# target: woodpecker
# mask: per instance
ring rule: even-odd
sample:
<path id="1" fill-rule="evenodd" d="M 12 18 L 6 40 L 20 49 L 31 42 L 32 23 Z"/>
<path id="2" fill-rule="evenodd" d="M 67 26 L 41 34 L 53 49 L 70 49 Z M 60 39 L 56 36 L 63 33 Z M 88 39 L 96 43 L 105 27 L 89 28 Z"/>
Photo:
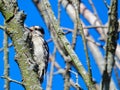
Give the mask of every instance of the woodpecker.
<path id="1" fill-rule="evenodd" d="M 27 42 L 30 49 L 30 51 L 33 57 L 33 60 L 31 64 L 35 63 L 34 64 L 34 68 L 33 70 L 37 72 L 38 76 L 39 79 L 42 84 L 43 80 L 44 77 L 43 77 L 45 74 L 47 69 L 49 56 L 49 50 L 48 45 L 44 39 L 44 29 L 42 27 L 38 26 L 34 26 L 29 28 L 27 27 L 25 27 L 25 33 L 27 34 L 26 41 Z"/>

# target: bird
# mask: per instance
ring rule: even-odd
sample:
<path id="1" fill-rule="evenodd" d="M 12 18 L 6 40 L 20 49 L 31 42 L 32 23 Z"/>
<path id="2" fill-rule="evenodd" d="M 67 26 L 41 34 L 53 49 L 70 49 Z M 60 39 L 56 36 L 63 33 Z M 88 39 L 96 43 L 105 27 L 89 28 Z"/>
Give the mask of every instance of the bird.
<path id="1" fill-rule="evenodd" d="M 31 64 L 35 63 L 34 64 L 33 70 L 36 72 L 37 72 L 38 76 L 38 77 L 41 83 L 43 82 L 44 76 L 47 70 L 48 63 L 49 57 L 49 48 L 47 43 L 44 38 L 44 35 L 45 33 L 43 28 L 39 26 L 33 26 L 29 28 L 27 27 L 25 27 L 26 42 L 27 42 L 30 49 L 30 51 L 33 57 L 33 61 L 30 62 L 34 62 L 32 63 Z"/>

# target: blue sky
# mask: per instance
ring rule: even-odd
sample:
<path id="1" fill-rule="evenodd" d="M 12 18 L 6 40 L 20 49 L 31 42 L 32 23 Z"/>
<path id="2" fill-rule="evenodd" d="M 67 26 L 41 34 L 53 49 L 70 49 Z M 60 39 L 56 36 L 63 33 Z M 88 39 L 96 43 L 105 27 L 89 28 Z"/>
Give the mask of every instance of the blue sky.
<path id="1" fill-rule="evenodd" d="M 45 38 L 47 41 L 50 37 L 50 34 L 44 22 L 36 8 L 32 2 L 32 0 L 18 0 L 18 3 L 20 10 L 23 10 L 27 16 L 25 21 L 25 25 L 29 27 L 32 26 L 37 25 L 42 26 L 45 30 Z M 14 52 L 14 47 L 11 47 L 9 50 L 10 54 L 9 54 L 10 72 L 10 76 L 11 78 L 16 80 L 21 81 L 21 77 L 19 69 L 15 61 L 14 60 L 15 50 Z M 102 21 L 102 22 L 104 25 L 107 21 L 108 20 L 107 9 L 104 4 L 103 1 L 104 0 L 92 0 L 94 3 L 97 10 L 99 16 Z M 71 20 L 65 11 L 65 10 L 61 5 L 62 10 L 61 15 L 61 26 L 68 27 L 73 29 L 74 28 L 73 24 Z M 55 85 L 53 85 L 52 90 L 63 90 L 63 77 L 62 77 L 59 75 L 55 75 L 53 79 L 53 83 L 55 83 Z M 82 61 L 81 61 L 86 68 L 85 54 L 84 56 L 83 44 L 80 45 L 77 43 L 78 50 L 76 50 L 77 55 L 78 54 Z M 93 77 L 97 79 L 95 80 L 98 82 L 100 82 L 100 77 L 101 77 L 99 72 L 98 71 L 97 65 L 96 65 L 92 56 L 91 54 L 90 57 L 90 58 L 92 62 L 91 64 L 95 66 L 91 69 L 93 69 L 93 72 L 97 72 L 93 74 Z M 0 66 L 0 76 L 2 76 L 4 71 L 3 66 L 4 65 L 3 56 L 4 55 L 3 52 L 0 52 L 0 61 L 1 59 Z M 56 17 L 57 17 L 57 6 L 58 0 L 49 0 L 52 6 L 52 8 L 54 12 Z M 22 86 L 15 83 L 11 83 L 11 85 L 10 90 L 17 90 L 15 89 L 21 90 L 25 90 L 21 87 Z M 64 62 L 60 55 L 59 56 L 58 51 L 56 56 L 57 60 L 61 66 L 62 67 L 64 68 L 65 67 Z M 0 30 L 0 48 L 3 47 L 3 32 L 4 31 Z M 92 12 L 92 8 L 88 2 L 88 0 L 82 0 L 82 1 Z M 0 78 L 0 90 L 4 90 L 4 80 Z M 83 88 L 84 86 L 84 90 L 86 90 L 83 80 L 79 77 L 79 83 Z M 100 36 L 93 30 L 91 30 L 90 34 L 95 34 L 94 38 L 97 38 Z M 0 15 L 0 25 L 3 25 L 4 21 L 4 20 L 1 14 Z M 51 42 L 50 44 L 49 42 L 50 52 L 54 51 L 53 50 L 53 45 L 55 45 Z M 120 16 L 120 0 L 118 6 L 119 12 L 119 18 Z M 82 43 L 81 37 L 78 37 L 77 41 Z M 71 39 L 71 34 L 67 35 L 67 37 L 70 41 Z M 91 25 L 85 20 L 84 18 L 84 23 L 85 21 L 86 25 Z M 76 77 L 74 75 L 70 75 L 74 78 Z M 44 88 L 45 86 L 46 80 L 43 85 Z M 110 0 L 107 0 L 108 3 L 110 3 Z M 48 70 L 50 69 L 50 65 L 49 64 Z M 10 38 L 9 41 L 10 42 L 11 42 Z M 73 89 L 71 88 L 71 90 L 75 90 Z M 80 52 L 79 50 L 81 50 L 81 53 Z M 82 15 L 81 17 L 83 18 Z M 99 39 L 95 39 L 97 40 Z M 82 56 L 81 54 L 82 53 Z M 56 69 L 55 70 L 56 72 Z"/>

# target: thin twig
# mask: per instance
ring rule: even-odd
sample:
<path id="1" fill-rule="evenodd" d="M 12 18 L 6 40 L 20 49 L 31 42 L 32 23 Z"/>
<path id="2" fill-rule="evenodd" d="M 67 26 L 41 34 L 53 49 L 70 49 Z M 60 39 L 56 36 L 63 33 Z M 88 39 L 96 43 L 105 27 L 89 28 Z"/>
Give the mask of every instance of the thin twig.
<path id="1" fill-rule="evenodd" d="M 87 29 L 98 28 L 109 28 L 107 26 L 103 25 L 98 26 L 94 25 L 96 26 L 90 25 L 92 26 L 87 26 L 83 27 L 83 29 Z"/>
<path id="2" fill-rule="evenodd" d="M 109 10 L 110 6 L 108 4 L 106 0 L 103 0 L 105 5 L 108 10 Z"/>
<path id="3" fill-rule="evenodd" d="M 66 66 L 64 78 L 64 90 L 70 90 L 70 72 L 69 71 L 71 67 L 71 63 L 67 61 L 66 62 Z"/>
<path id="4" fill-rule="evenodd" d="M 88 37 L 86 37 L 87 40 L 91 42 L 100 47 L 104 48 L 104 46 L 97 42 L 96 42 L 92 39 Z M 64 27 L 61 28 L 64 30 L 66 30 L 69 31 L 64 34 L 71 32 L 73 32 L 73 29 L 68 28 Z M 79 33 L 78 34 L 79 36 Z"/>
<path id="5" fill-rule="evenodd" d="M 7 47 L 11 47 L 12 45 L 12 43 L 11 43 L 7 45 L 9 46 Z M 0 47 L 0 52 L 4 50 L 3 46 L 1 49 Z"/>
<path id="6" fill-rule="evenodd" d="M 0 29 L 4 30 L 5 28 L 5 27 L 0 25 Z"/>
<path id="7" fill-rule="evenodd" d="M 101 26 L 102 24 L 102 23 L 99 17 L 96 9 L 93 2 L 91 1 L 93 0 L 89 0 L 90 5 L 91 4 L 93 11 L 94 15 L 95 15 L 97 20 L 100 24 Z M 104 34 L 104 29 L 103 32 Z M 103 29 L 103 28 L 102 27 L 102 29 Z"/>
<path id="8" fill-rule="evenodd" d="M 90 26 L 86 26 L 82 28 L 84 29 L 88 29 L 99 28 L 108 28 L 108 27 L 104 25 L 96 26 L 97 25 L 93 26 L 94 25 Z M 64 27 L 60 27 L 64 30 L 74 30 L 69 28 Z"/>
<path id="9" fill-rule="evenodd" d="M 91 42 L 97 46 L 102 47 L 100 48 L 104 48 L 104 46 L 99 43 L 94 41 L 94 40 L 89 37 L 86 37 L 87 40 Z"/>
<path id="10" fill-rule="evenodd" d="M 88 9 L 87 8 L 82 2 L 80 5 L 81 6 L 80 11 L 80 12 L 88 21 L 91 25 L 100 25 L 101 27 L 101 23 L 98 18 L 99 17 L 97 17 Z M 99 34 L 101 35 L 101 39 L 106 40 L 106 37 L 103 29 L 102 28 L 98 28 L 96 29 Z"/>
<path id="11" fill-rule="evenodd" d="M 77 36 L 78 28 L 78 23 L 79 17 L 79 13 L 80 5 L 79 7 L 80 3 L 79 0 L 71 0 L 73 6 L 75 10 L 75 14 L 74 27 L 74 31 L 72 35 L 73 39 L 72 37 L 72 47 L 74 50 L 76 43 Z"/>
<path id="12" fill-rule="evenodd" d="M 82 25 L 80 19 L 79 21 L 79 28 L 80 32 L 79 30 L 81 37 L 82 35 L 82 37 L 84 48 L 85 53 L 87 62 L 88 69 L 89 77 L 89 81 L 90 79 L 92 83 L 92 74 L 91 70 L 90 59 L 88 54 L 87 41 L 85 37 Z"/>
<path id="13" fill-rule="evenodd" d="M 90 4 L 92 7 L 94 15 L 98 18 L 98 15 L 95 7 L 92 1 L 93 0 L 88 0 Z M 100 20 L 100 19 L 99 18 L 99 20 Z"/>
<path id="14" fill-rule="evenodd" d="M 58 71 L 54 73 L 54 75 L 59 74 L 63 75 L 64 76 L 65 74 L 65 70 L 61 68 L 59 64 L 58 64 L 55 60 L 54 65 Z M 78 87 L 80 89 L 78 90 L 82 90 L 80 86 L 78 86 L 80 85 L 76 86 L 76 82 L 74 82 L 71 78 L 70 81 L 70 86 L 71 84 L 74 88 Z M 52 61 L 53 61 L 53 59 L 51 55 L 49 60 Z"/>
<path id="15" fill-rule="evenodd" d="M 72 79 L 70 79 L 70 84 L 75 88 L 77 89 L 75 90 L 83 90 L 79 85 L 79 84 L 74 83 Z"/>
<path id="16" fill-rule="evenodd" d="M 60 8 L 62 0 L 58 0 L 58 23 L 60 27 L 60 20 L 61 10 L 61 6 Z"/>
<path id="17" fill-rule="evenodd" d="M 6 79 L 10 81 L 8 82 L 13 82 L 21 85 L 24 86 L 23 83 L 16 80 L 14 80 L 8 77 L 2 76 L 0 76 L 0 78 Z"/>
<path id="18" fill-rule="evenodd" d="M 76 71 L 68 70 L 76 76 L 76 84 L 78 84 L 78 73 L 74 72 Z"/>
<path id="19" fill-rule="evenodd" d="M 9 58 L 8 45 L 8 36 L 6 32 L 4 32 L 4 43 L 3 41 L 4 49 L 4 75 L 5 77 L 9 77 L 9 63 L 8 58 Z M 4 88 L 5 90 L 9 90 L 10 88 L 10 84 L 9 80 L 5 79 L 5 83 Z"/>
<path id="20" fill-rule="evenodd" d="M 114 67 L 114 70 L 117 81 L 118 85 L 118 88 L 120 88 L 120 82 L 119 69 L 116 67 Z"/>
<path id="21" fill-rule="evenodd" d="M 56 54 L 56 50 L 57 50 L 55 46 L 52 57 L 50 58 L 53 58 L 51 64 L 50 73 L 47 85 L 47 89 L 45 90 L 51 90 L 52 86 L 53 75 L 54 69 L 55 58 Z"/>

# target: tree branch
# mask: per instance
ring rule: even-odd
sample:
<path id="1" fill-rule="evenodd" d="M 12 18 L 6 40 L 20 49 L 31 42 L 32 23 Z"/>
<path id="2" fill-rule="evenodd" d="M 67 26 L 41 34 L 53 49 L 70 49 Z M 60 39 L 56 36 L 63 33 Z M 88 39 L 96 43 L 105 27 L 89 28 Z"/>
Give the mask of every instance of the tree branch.
<path id="1" fill-rule="evenodd" d="M 21 85 L 24 87 L 23 83 L 12 79 L 10 77 L 0 76 L 0 78 L 2 78 L 8 80 L 9 82 L 13 82 Z"/>
<path id="2" fill-rule="evenodd" d="M 6 32 L 4 30 L 4 43 L 3 41 L 4 49 L 4 75 L 5 77 L 9 77 L 9 60 L 8 62 L 9 57 L 8 46 L 8 36 Z M 9 80 L 5 79 L 5 83 L 4 88 L 5 90 L 9 90 L 10 88 L 10 84 Z"/>
<path id="3" fill-rule="evenodd" d="M 106 62 L 102 78 L 102 84 L 101 89 L 104 90 L 109 90 L 109 86 L 111 78 L 111 75 L 115 61 L 114 56 L 115 58 L 115 52 L 117 44 L 118 34 L 118 12 L 117 14 L 118 10 L 118 0 L 112 0 L 111 3 L 109 17 L 108 33 L 107 41 L 106 50 L 106 56 L 105 58 Z"/>
<path id="4" fill-rule="evenodd" d="M 50 74 L 48 79 L 47 86 L 46 90 L 51 90 L 52 86 L 52 82 L 54 70 L 55 59 L 56 53 L 56 48 L 55 46 L 53 53 L 52 57 L 51 55 L 52 60 L 51 63 Z"/>
<path id="5" fill-rule="evenodd" d="M 77 13 L 80 11 L 76 11 L 76 9 L 72 7 L 72 6 L 69 2 L 69 0 L 67 1 L 63 1 L 62 3 L 65 8 L 67 4 L 68 5 L 71 6 L 72 14 L 74 16 L 71 16 L 71 20 L 72 19 L 74 23 L 76 23 L 76 19 L 77 19 L 77 23 L 78 23 L 77 29 L 78 29 L 83 41 L 84 49 L 86 57 L 88 67 L 89 79 L 90 80 L 91 80 L 90 82 L 92 83 L 92 77 L 91 69 L 89 55 L 88 54 L 87 41 L 85 37 L 85 34 L 87 33 L 84 32 L 81 20 L 79 19 L 79 15 L 75 15 L 80 13 Z M 80 6 L 79 5 L 76 7 L 80 8 Z M 74 5 L 75 4 L 76 5 L 72 0 L 73 4 Z M 81 4 L 79 2 L 77 4 Z M 76 0 L 76 2 L 77 2 L 77 1 Z M 76 6 L 74 6 L 74 7 L 75 7 Z M 66 9 L 67 9 L 67 8 L 66 7 Z M 78 10 L 79 10 L 79 9 L 78 8 Z M 70 14 L 70 11 L 69 12 Z M 76 31 L 75 30 L 75 32 L 76 32 Z"/>
<path id="6" fill-rule="evenodd" d="M 79 30 L 79 25 L 78 27 L 79 23 L 79 13 L 80 5 L 80 1 L 78 0 L 71 0 L 73 6 L 75 10 L 75 17 L 76 17 L 74 21 L 74 30 L 72 36 L 72 48 L 74 49 L 76 44 L 77 34 L 77 33 Z M 69 2 L 70 2 L 70 1 L 69 0 Z"/>
<path id="7" fill-rule="evenodd" d="M 16 0 L 0 0 L 0 12 L 1 12 L 5 19 L 5 26 L 7 34 L 9 35 L 13 42 L 14 48 L 15 46 L 16 54 L 16 58 L 15 58 L 17 63 L 19 66 L 22 76 L 23 84 L 25 89 L 28 90 L 41 90 L 40 85 L 40 83 L 37 77 L 37 73 L 34 72 L 33 69 L 30 69 L 31 65 L 30 66 L 29 61 L 33 61 L 32 55 L 31 55 L 29 47 L 28 49 L 28 45 L 25 41 L 23 37 L 24 25 L 24 21 L 26 16 L 25 15 L 23 12 L 24 11 L 19 11 L 18 8 Z"/>

